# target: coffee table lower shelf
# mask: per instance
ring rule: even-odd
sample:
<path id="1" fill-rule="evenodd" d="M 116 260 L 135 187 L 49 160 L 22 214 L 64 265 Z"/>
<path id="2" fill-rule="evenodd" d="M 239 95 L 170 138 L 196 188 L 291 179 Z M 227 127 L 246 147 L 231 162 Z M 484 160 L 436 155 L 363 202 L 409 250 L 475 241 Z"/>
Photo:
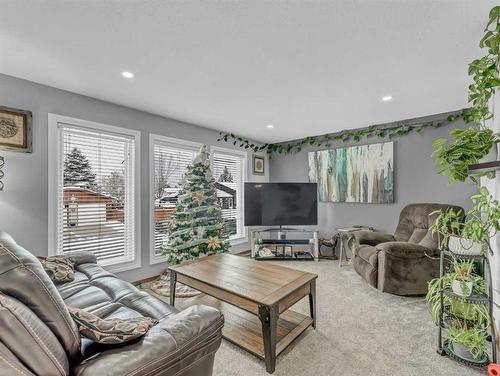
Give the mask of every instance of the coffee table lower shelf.
<path id="1" fill-rule="evenodd" d="M 201 304 L 211 306 L 218 309 L 224 314 L 225 320 L 225 324 L 223 330 L 223 337 L 227 340 L 241 347 L 256 356 L 264 360 L 265 358 L 261 322 L 257 316 L 232 305 L 202 293 L 201 295 L 187 299 L 178 299 L 176 306 L 182 308 L 196 304 Z M 291 310 L 288 310 L 280 314 L 277 325 L 276 348 L 276 355 L 278 355 L 283 351 L 313 323 L 312 318 Z"/>

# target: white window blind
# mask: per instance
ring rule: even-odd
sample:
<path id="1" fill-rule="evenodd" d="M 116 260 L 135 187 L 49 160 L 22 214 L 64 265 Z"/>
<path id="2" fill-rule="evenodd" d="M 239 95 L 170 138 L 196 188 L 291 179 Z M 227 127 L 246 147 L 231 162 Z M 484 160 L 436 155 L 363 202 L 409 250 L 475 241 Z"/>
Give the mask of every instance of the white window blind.
<path id="1" fill-rule="evenodd" d="M 168 241 L 167 226 L 176 206 L 179 193 L 182 187 L 188 166 L 192 164 L 193 159 L 199 148 L 197 145 L 191 145 L 183 144 L 181 139 L 178 144 L 174 141 L 169 142 L 159 138 L 153 141 L 154 185 L 153 193 L 154 207 L 154 258 L 161 258 L 161 254 L 162 246 Z"/>
<path id="2" fill-rule="evenodd" d="M 234 154 L 229 152 L 225 153 L 217 149 L 212 154 L 212 170 L 216 183 L 218 202 L 222 210 L 222 216 L 225 233 L 229 235 L 230 239 L 236 239 L 245 237 L 243 223 L 243 199 L 244 167 L 247 159 L 242 155 Z"/>
<path id="3" fill-rule="evenodd" d="M 59 124 L 58 129 L 59 150 L 58 154 L 57 189 L 57 234 L 56 245 L 58 255 L 70 251 L 87 251 L 96 255 L 99 265 L 113 265 L 133 262 L 136 258 L 136 243 L 135 162 L 135 137 L 128 134 L 109 133 L 68 125 Z"/>

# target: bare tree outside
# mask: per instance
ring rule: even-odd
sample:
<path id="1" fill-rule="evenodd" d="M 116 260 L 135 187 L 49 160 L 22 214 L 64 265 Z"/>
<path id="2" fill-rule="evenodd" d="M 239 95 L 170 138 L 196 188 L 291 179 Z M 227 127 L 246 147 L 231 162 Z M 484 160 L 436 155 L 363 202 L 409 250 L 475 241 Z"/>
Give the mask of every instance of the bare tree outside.
<path id="1" fill-rule="evenodd" d="M 103 179 L 102 184 L 102 188 L 103 192 L 114 198 L 121 203 L 125 202 L 124 201 L 125 193 L 125 185 L 124 170 L 113 170 L 110 174 Z"/>
<path id="2" fill-rule="evenodd" d="M 157 164 L 155 167 L 156 171 L 155 176 L 154 196 L 156 200 L 163 196 L 165 188 L 169 188 L 169 181 L 172 174 L 176 171 L 177 167 L 177 163 L 175 163 L 174 156 L 163 153 L 160 153 L 157 160 Z"/>

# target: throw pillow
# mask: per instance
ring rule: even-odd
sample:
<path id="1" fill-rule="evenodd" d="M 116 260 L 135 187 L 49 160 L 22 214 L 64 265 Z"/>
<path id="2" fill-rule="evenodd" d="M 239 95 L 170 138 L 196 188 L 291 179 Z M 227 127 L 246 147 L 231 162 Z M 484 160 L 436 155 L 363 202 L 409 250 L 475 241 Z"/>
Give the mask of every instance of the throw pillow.
<path id="1" fill-rule="evenodd" d="M 51 256 L 49 257 L 38 257 L 45 271 L 51 279 L 53 281 L 57 283 L 69 282 L 74 280 L 74 262 L 70 258 L 63 256 Z"/>
<path id="2" fill-rule="evenodd" d="M 150 328 L 157 324 L 159 321 L 148 317 L 142 317 L 126 319 L 102 319 L 95 315 L 77 308 L 68 307 L 70 314 L 77 325 L 82 336 L 99 343 L 108 344 L 118 344 L 127 342 L 133 340 L 146 334 Z"/>

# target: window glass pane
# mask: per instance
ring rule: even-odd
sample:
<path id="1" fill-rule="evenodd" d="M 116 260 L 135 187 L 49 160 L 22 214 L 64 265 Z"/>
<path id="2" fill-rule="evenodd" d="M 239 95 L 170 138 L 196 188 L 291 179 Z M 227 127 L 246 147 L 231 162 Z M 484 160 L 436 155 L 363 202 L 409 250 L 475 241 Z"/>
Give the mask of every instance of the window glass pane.
<path id="1" fill-rule="evenodd" d="M 58 213 L 58 253 L 82 250 L 96 254 L 99 264 L 107 265 L 133 261 L 135 257 L 135 214 L 134 191 L 134 140 L 128 136 L 113 135 L 67 126 L 60 127 L 62 146 L 59 174 Z"/>
<path id="2" fill-rule="evenodd" d="M 161 256 L 162 245 L 168 241 L 167 226 L 171 216 L 175 209 L 178 197 L 187 168 L 191 163 L 197 151 L 194 147 L 166 143 L 160 142 L 154 143 L 154 183 L 153 196 L 154 204 L 154 252 L 157 257 Z"/>
<path id="3" fill-rule="evenodd" d="M 212 159 L 213 159 L 212 165 L 213 175 L 216 181 L 217 195 L 219 204 L 222 210 L 223 223 L 225 233 L 229 235 L 230 239 L 234 239 L 244 237 L 244 231 L 242 219 L 243 217 L 243 203 L 242 196 L 244 179 L 243 176 L 245 157 L 228 153 L 228 154 L 218 151 L 213 153 Z"/>

